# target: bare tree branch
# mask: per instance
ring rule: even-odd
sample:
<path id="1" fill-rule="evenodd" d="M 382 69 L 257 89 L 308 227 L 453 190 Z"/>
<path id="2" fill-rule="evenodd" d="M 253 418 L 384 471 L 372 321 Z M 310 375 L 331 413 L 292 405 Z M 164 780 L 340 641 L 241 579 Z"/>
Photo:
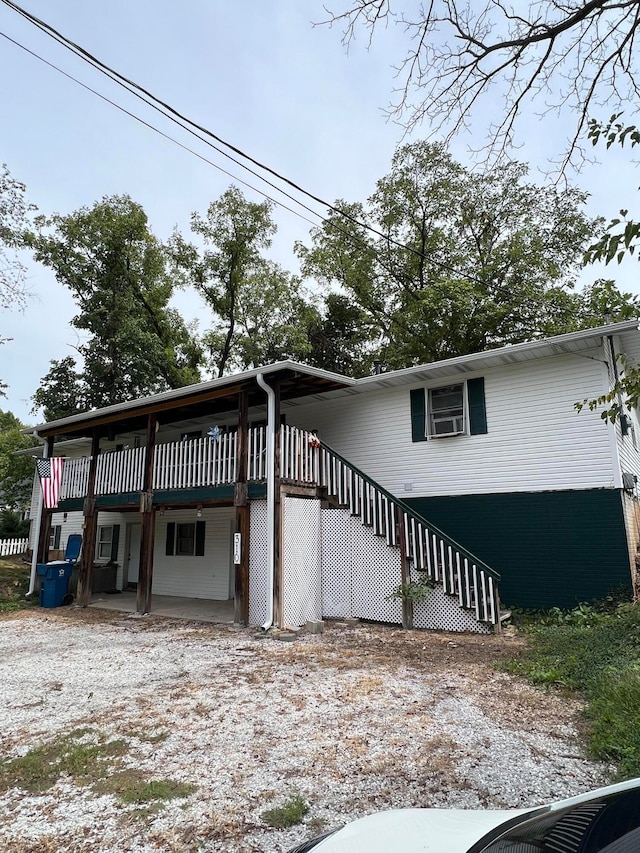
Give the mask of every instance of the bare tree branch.
<path id="1" fill-rule="evenodd" d="M 404 124 L 408 131 L 423 122 L 429 123 L 431 135 L 441 135 L 448 142 L 484 110 L 487 141 L 485 152 L 489 161 L 497 160 L 518 141 L 518 120 L 531 105 L 542 115 L 571 113 L 574 121 L 561 162 L 562 169 L 580 164 L 584 158 L 579 142 L 591 114 L 606 106 L 608 114 L 624 109 L 636 112 L 640 90 L 640 74 L 635 48 L 640 18 L 640 0 L 532 0 L 527 4 L 502 0 L 436 0 L 414 4 L 414 11 L 395 10 L 397 0 L 347 0 L 343 10 L 327 10 L 328 18 L 321 23 L 342 27 L 342 41 L 348 48 L 361 30 L 367 32 L 370 45 L 379 27 L 400 26 L 408 38 L 406 53 L 395 64 L 397 83 L 394 100 L 388 108 L 389 117 Z"/>

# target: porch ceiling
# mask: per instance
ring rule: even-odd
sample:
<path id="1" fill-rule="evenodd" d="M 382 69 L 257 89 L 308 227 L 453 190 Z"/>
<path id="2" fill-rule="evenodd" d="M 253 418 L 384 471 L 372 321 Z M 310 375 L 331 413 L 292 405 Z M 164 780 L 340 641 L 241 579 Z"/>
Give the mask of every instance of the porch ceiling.
<path id="1" fill-rule="evenodd" d="M 249 408 L 266 405 L 266 394 L 257 384 L 256 377 L 261 371 L 271 386 L 279 385 L 281 401 L 285 401 L 331 391 L 349 386 L 354 380 L 324 371 L 289 363 L 283 363 L 265 368 L 182 388 L 55 421 L 37 427 L 38 434 L 44 438 L 55 436 L 88 436 L 96 430 L 99 436 L 116 435 L 145 431 L 149 414 L 155 414 L 161 424 L 184 422 L 237 411 L 241 391 L 247 390 Z"/>

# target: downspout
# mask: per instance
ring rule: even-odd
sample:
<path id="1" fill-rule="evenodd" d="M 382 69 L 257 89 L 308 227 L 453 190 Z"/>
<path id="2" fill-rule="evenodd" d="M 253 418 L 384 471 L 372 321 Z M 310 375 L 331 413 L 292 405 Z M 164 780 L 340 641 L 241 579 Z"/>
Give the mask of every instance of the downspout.
<path id="1" fill-rule="evenodd" d="M 272 627 L 274 616 L 274 601 L 275 547 L 275 432 L 276 428 L 275 419 L 275 393 L 272 387 L 265 382 L 263 374 L 259 373 L 256 377 L 257 384 L 264 390 L 268 397 L 267 422 L 267 569 L 268 581 L 267 604 L 267 618 L 262 627 L 265 631 Z"/>
<path id="2" fill-rule="evenodd" d="M 42 488 L 38 482 L 38 500 L 36 516 L 36 530 L 37 532 L 32 553 L 32 557 L 30 579 L 29 589 L 25 597 L 33 596 L 35 589 L 37 558 L 39 550 L 40 540 L 40 532 L 43 504 L 43 495 Z M 48 458 L 49 446 L 49 442 L 44 442 L 43 454 L 43 458 Z M 32 434 L 40 441 L 44 441 L 35 429 Z M 34 477 L 38 476 L 34 472 Z"/>
<path id="3" fill-rule="evenodd" d="M 620 457 L 620 449 L 615 424 L 609 424 L 614 441 L 615 453 L 614 488 L 623 489 L 622 474 L 622 465 Z M 609 357 L 611 360 L 611 365 L 614 385 L 618 383 L 619 379 L 619 375 L 613 337 L 607 334 L 606 339 L 609 346 Z M 624 425 L 622 419 L 627 417 L 623 410 L 624 404 L 622 393 L 618 389 L 617 396 L 617 401 L 620 411 L 620 423 L 621 437 L 625 436 Z"/>

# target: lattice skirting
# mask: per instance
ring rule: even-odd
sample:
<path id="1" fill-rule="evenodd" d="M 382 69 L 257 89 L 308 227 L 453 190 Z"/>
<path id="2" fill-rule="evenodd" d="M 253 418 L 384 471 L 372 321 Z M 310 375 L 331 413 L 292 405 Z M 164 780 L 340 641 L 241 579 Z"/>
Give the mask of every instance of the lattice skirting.
<path id="1" fill-rule="evenodd" d="M 402 606 L 400 601 L 388 598 L 401 582 L 400 551 L 387 545 L 385 540 L 374 535 L 371 528 L 365 527 L 345 509 L 320 509 L 320 501 L 286 496 L 283 500 L 283 600 L 284 626 L 299 626 L 312 619 L 353 617 L 392 624 L 402 624 Z M 263 625 L 267 614 L 267 501 L 252 501 L 250 521 L 249 621 L 251 625 Z M 440 586 L 431 590 L 425 602 L 414 605 L 414 627 L 423 629 L 490 633 L 490 628 L 476 620 L 474 614 L 459 607 L 456 599 L 445 594 Z"/>
<path id="2" fill-rule="evenodd" d="M 252 501 L 250 507 L 249 585 L 249 624 L 255 626 L 264 624 L 267 616 L 267 604 L 266 600 L 268 587 L 267 564 L 267 506 L 266 501 Z"/>
<path id="3" fill-rule="evenodd" d="M 321 596 L 321 509 L 319 500 L 285 497 L 283 501 L 284 519 L 283 542 L 283 559 L 284 579 L 283 588 L 284 626 L 302 626 L 309 620 L 316 620 L 322 618 Z"/>

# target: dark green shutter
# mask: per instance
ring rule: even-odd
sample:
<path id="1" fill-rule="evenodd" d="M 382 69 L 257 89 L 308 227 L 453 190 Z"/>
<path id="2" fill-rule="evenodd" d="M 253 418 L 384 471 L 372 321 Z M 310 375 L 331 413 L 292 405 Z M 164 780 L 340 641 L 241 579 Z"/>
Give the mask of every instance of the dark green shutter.
<path id="1" fill-rule="evenodd" d="M 206 521 L 196 521 L 195 544 L 195 556 L 204 556 L 205 552 L 205 537 Z"/>
<path id="2" fill-rule="evenodd" d="M 175 543 L 175 523 L 168 523 L 166 533 L 166 543 L 165 554 L 169 556 L 174 555 Z"/>
<path id="3" fill-rule="evenodd" d="M 117 560 L 119 541 L 120 525 L 113 525 L 112 532 L 112 538 L 110 559 L 114 564 Z"/>
<path id="4" fill-rule="evenodd" d="M 469 414 L 470 434 L 487 434 L 487 426 L 484 385 L 484 378 L 480 377 L 473 379 L 468 379 L 467 384 Z"/>
<path id="5" fill-rule="evenodd" d="M 426 398 L 424 389 L 415 389 L 410 391 L 411 409 L 411 418 L 412 442 L 426 441 Z"/>
<path id="6" fill-rule="evenodd" d="M 53 549 L 56 550 L 60 548 L 61 529 L 61 525 L 56 525 L 54 528 L 54 534 Z"/>

